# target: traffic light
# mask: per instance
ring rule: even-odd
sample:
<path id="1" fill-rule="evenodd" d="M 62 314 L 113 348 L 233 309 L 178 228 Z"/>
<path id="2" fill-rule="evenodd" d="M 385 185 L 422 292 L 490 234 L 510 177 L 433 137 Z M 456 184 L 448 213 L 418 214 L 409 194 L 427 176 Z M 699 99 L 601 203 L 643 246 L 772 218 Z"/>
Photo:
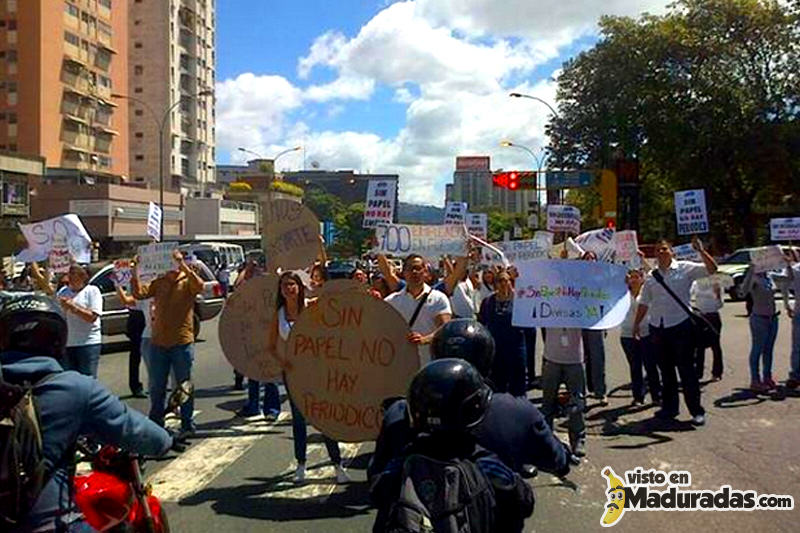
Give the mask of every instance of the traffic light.
<path id="1" fill-rule="evenodd" d="M 537 173 L 534 171 L 510 171 L 506 172 L 495 172 L 492 177 L 493 181 L 493 186 L 513 190 L 531 190 L 537 188 Z"/>

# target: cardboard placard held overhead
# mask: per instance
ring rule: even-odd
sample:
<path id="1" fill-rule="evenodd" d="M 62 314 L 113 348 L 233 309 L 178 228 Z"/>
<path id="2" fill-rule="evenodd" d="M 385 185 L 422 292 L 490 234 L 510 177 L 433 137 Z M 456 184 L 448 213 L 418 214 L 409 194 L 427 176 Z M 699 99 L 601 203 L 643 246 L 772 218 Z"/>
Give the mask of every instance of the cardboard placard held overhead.
<path id="1" fill-rule="evenodd" d="M 168 272 L 176 269 L 177 266 L 173 258 L 173 254 L 179 244 L 172 242 L 140 246 L 138 250 L 139 261 L 137 265 L 140 281 L 147 283 Z"/>
<path id="2" fill-rule="evenodd" d="M 774 218 L 770 220 L 770 233 L 772 241 L 800 241 L 800 217 L 793 217 L 791 218 Z"/>
<path id="3" fill-rule="evenodd" d="M 378 245 L 372 249 L 373 253 L 379 253 L 403 256 L 413 253 L 418 253 L 430 261 L 437 260 L 445 255 L 456 256 L 464 256 L 467 251 L 467 235 L 465 225 L 407 225 L 393 224 L 391 225 L 379 225 L 374 232 Z"/>
<path id="4" fill-rule="evenodd" d="M 288 363 L 286 377 L 289 394 L 308 422 L 330 438 L 345 442 L 362 442 L 376 439 L 382 422 L 381 403 L 386 398 L 405 395 L 408 385 L 419 367 L 417 347 L 407 341 L 408 327 L 401 315 L 385 302 L 369 295 L 355 292 L 337 293 L 323 292 L 317 304 L 303 312 L 293 328 L 287 346 L 286 355 Z"/>
<path id="5" fill-rule="evenodd" d="M 131 259 L 119 259 L 114 261 L 114 277 L 117 285 L 125 286 L 130 283 L 132 276 Z"/>
<path id="6" fill-rule="evenodd" d="M 370 180 L 368 185 L 367 196 L 364 215 L 362 225 L 363 228 L 373 228 L 380 224 L 391 224 L 394 219 L 396 188 L 397 182 L 392 180 Z"/>
<path id="7" fill-rule="evenodd" d="M 754 267 L 754 271 L 758 273 L 781 269 L 786 266 L 786 260 L 779 245 L 773 245 L 752 249 L 750 252 L 750 259 Z"/>
<path id="8" fill-rule="evenodd" d="M 303 269 L 312 265 L 319 255 L 321 245 L 320 238 L 320 223 L 311 211 L 305 206 L 297 202 L 281 199 L 263 203 L 263 222 L 262 239 L 263 247 L 268 263 L 268 270 L 272 272 L 279 267 L 284 270 Z"/>
<path id="9" fill-rule="evenodd" d="M 53 235 L 52 247 L 49 253 L 49 264 L 51 272 L 58 274 L 63 274 L 69 272 L 72 260 L 72 258 L 66 238 L 63 234 Z"/>
<path id="10" fill-rule="evenodd" d="M 577 235 L 580 231 L 581 215 L 580 210 L 576 207 L 568 205 L 547 205 L 547 230 L 553 232 L 564 232 Z"/>
<path id="11" fill-rule="evenodd" d="M 707 233 L 709 230 L 705 192 L 702 188 L 697 190 L 677 191 L 674 194 L 674 199 L 677 222 L 677 231 L 679 235 L 685 235 Z"/>
<path id="12" fill-rule="evenodd" d="M 269 332 L 276 309 L 278 289 L 278 275 L 266 274 L 249 279 L 227 299 L 219 321 L 219 340 L 225 357 L 236 370 L 248 378 L 260 381 L 270 381 L 280 376 L 282 372 L 280 361 L 283 349 L 278 338 L 278 359 L 270 354 L 267 349 Z"/>

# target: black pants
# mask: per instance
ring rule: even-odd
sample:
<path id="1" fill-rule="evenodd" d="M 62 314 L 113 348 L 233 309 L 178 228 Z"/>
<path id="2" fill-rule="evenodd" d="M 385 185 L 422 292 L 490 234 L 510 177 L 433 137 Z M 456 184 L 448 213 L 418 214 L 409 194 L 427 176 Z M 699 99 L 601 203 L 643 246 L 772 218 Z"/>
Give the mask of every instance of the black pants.
<path id="1" fill-rule="evenodd" d="M 634 400 L 643 402 L 648 388 L 653 402 L 661 400 L 661 382 L 659 372 L 654 355 L 650 348 L 649 336 L 638 339 L 630 337 L 621 337 L 621 343 L 630 368 L 632 392 Z"/>
<path id="2" fill-rule="evenodd" d="M 717 331 L 717 335 L 711 331 L 707 337 L 698 341 L 695 350 L 695 367 L 698 380 L 702 380 L 704 372 L 705 354 L 706 348 L 710 347 L 713 355 L 712 374 L 713 377 L 721 377 L 723 373 L 723 356 L 720 341 L 722 325 L 720 314 L 717 312 L 713 313 L 704 313 L 703 315 Z"/>
<path id="3" fill-rule="evenodd" d="M 140 379 L 141 347 L 142 334 L 145 327 L 145 318 L 143 312 L 136 310 L 129 310 L 127 322 L 127 335 L 130 339 L 129 370 L 129 387 L 132 393 L 137 393 L 143 390 L 143 385 Z"/>
<path id="4" fill-rule="evenodd" d="M 536 342 L 537 328 L 524 328 L 524 333 L 526 348 L 526 352 L 527 356 L 526 360 L 527 374 L 527 382 L 531 383 L 535 380 L 537 375 L 536 368 Z"/>
<path id="5" fill-rule="evenodd" d="M 650 341 L 657 356 L 657 360 L 661 371 L 663 383 L 662 404 L 665 412 L 674 415 L 679 413 L 678 387 L 676 369 L 680 376 L 685 402 L 692 416 L 703 415 L 705 411 L 701 404 L 699 382 L 695 371 L 694 358 L 694 330 L 689 319 L 675 326 L 663 328 L 650 326 Z"/>

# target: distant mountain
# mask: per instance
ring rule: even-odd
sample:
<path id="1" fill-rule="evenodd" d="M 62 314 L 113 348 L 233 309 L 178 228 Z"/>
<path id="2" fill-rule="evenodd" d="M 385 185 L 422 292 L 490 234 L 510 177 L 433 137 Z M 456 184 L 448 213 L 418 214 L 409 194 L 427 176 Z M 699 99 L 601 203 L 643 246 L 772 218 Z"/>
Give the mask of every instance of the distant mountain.
<path id="1" fill-rule="evenodd" d="M 404 224 L 427 224 L 429 225 L 442 224 L 444 220 L 444 209 L 438 207 L 427 205 L 419 205 L 400 202 L 398 209 L 398 222 Z"/>

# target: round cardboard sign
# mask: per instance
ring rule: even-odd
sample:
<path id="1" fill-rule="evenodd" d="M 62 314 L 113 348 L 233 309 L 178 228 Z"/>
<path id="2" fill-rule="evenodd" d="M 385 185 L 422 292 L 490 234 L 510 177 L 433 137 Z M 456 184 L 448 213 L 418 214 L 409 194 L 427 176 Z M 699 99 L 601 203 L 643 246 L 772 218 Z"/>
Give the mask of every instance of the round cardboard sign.
<path id="1" fill-rule="evenodd" d="M 419 358 L 416 346 L 407 341 L 408 327 L 403 317 L 388 304 L 368 294 L 354 291 L 338 292 L 325 291 L 315 304 L 302 313 L 292 330 L 286 347 L 287 369 L 286 377 L 288 390 L 295 404 L 310 423 L 328 437 L 345 442 L 362 442 L 376 439 L 382 422 L 381 403 L 387 398 L 405 395 L 408 385 L 419 368 Z"/>
<path id="2" fill-rule="evenodd" d="M 260 381 L 269 381 L 281 376 L 283 369 L 280 361 L 268 353 L 267 347 L 270 328 L 276 309 L 276 302 L 278 290 L 278 276 L 270 274 L 253 277 L 246 281 L 227 299 L 219 321 L 219 340 L 225 357 L 236 370 L 248 378 Z M 279 357 L 281 348 L 279 339 L 278 345 Z"/>
<path id="3" fill-rule="evenodd" d="M 278 267 L 284 270 L 301 269 L 309 267 L 317 258 L 321 248 L 319 222 L 312 212 L 305 206 L 297 202 L 281 199 L 263 203 L 263 247 L 269 266 L 268 270 L 274 272 Z"/>

